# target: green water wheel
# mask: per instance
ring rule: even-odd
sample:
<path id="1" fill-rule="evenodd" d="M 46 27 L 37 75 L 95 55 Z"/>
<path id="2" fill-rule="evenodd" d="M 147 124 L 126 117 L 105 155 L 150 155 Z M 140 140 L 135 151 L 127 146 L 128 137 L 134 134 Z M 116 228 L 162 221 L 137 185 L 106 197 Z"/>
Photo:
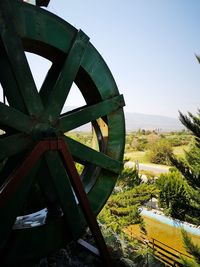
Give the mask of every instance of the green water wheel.
<path id="1" fill-rule="evenodd" d="M 7 182 L 14 172 L 24 161 L 40 140 L 61 138 L 65 141 L 76 164 L 81 164 L 83 169 L 80 175 L 92 209 L 95 215 L 99 213 L 112 191 L 122 167 L 125 133 L 123 108 L 124 104 L 123 96 L 119 94 L 116 84 L 109 69 L 100 55 L 90 42 L 86 35 L 58 17 L 38 7 L 17 1 L 3 0 L 0 4 L 0 32 L 1 36 L 0 49 L 0 80 L 5 101 L 0 103 L 0 128 L 3 132 L 0 136 L 0 158 L 1 162 L 0 179 L 1 186 L 0 195 L 7 190 Z M 86 223 L 80 210 L 78 201 L 67 177 L 67 173 L 58 151 L 50 151 L 45 153 L 28 173 L 18 188 L 12 193 L 7 192 L 8 197 L 0 202 L 0 250 L 1 260 L 7 264 L 36 259 L 48 254 L 73 239 L 78 239 L 83 233 L 86 227 Z M 51 66 L 41 87 L 37 88 L 27 60 L 25 52 L 33 53 L 51 61 Z M 63 107 L 74 82 L 85 100 L 85 105 L 62 114 Z M 91 124 L 92 143 L 90 147 L 71 138 L 68 132 L 87 123 Z M 54 219 L 47 220 L 48 210 L 51 205 L 60 209 L 62 213 Z M 38 201 L 37 189 L 41 198 L 38 210 L 33 207 Z M 25 213 L 33 208 L 29 214 Z"/>

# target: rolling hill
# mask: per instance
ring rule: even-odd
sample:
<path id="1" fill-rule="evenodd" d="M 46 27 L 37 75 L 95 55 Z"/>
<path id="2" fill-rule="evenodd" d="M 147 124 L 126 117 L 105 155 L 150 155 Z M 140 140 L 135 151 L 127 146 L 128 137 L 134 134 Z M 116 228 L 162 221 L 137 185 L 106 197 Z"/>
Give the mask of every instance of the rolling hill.
<path id="1" fill-rule="evenodd" d="M 162 132 L 177 131 L 184 129 L 184 127 L 178 119 L 164 116 L 156 115 L 151 115 L 139 113 L 135 113 L 125 112 L 125 118 L 126 130 L 127 132 L 134 131 L 139 130 L 137 129 L 152 130 L 158 130 Z M 87 124 L 83 126 L 76 129 L 74 130 L 76 131 L 80 131 L 87 132 L 91 130 L 90 124 Z M 63 112 L 66 112 L 70 110 L 75 109 L 75 107 L 66 107 L 65 105 Z"/>
<path id="2" fill-rule="evenodd" d="M 127 113 L 129 112 L 125 113 L 126 126 L 126 130 L 128 131 L 132 131 L 140 129 L 151 130 L 159 129 L 160 131 L 164 132 L 175 131 L 179 131 L 183 129 L 184 129 L 184 127 L 178 119 L 164 116 L 156 115 L 151 115 L 139 113 Z"/>

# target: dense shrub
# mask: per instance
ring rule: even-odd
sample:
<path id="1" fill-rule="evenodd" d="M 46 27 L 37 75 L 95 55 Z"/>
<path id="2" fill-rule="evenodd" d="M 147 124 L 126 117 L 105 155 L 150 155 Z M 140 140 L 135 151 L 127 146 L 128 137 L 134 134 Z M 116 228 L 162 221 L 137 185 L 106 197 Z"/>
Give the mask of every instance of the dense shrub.
<path id="1" fill-rule="evenodd" d="M 162 139 L 152 144 L 152 145 L 149 150 L 148 155 L 150 162 L 157 164 L 170 165 L 170 162 L 169 157 L 172 156 L 173 150 L 172 152 L 172 148 L 171 144 L 166 140 Z"/>
<path id="2" fill-rule="evenodd" d="M 141 181 L 141 179 L 137 169 L 135 168 L 129 168 L 125 167 L 120 175 L 118 179 L 117 186 L 119 186 L 123 187 L 124 191 L 126 189 L 134 188 L 132 187 L 139 185 Z"/>
<path id="3" fill-rule="evenodd" d="M 190 191 L 188 186 L 186 182 L 178 171 L 173 171 L 166 174 L 161 174 L 159 178 L 156 182 L 157 187 L 160 191 L 159 196 L 159 205 L 171 216 L 178 219 L 183 220 L 185 219 L 186 212 L 189 207 L 190 197 Z"/>
<path id="4" fill-rule="evenodd" d="M 148 142 L 146 138 L 142 137 L 135 137 L 132 142 L 131 144 L 131 148 L 136 151 L 144 151 L 147 147 Z"/>

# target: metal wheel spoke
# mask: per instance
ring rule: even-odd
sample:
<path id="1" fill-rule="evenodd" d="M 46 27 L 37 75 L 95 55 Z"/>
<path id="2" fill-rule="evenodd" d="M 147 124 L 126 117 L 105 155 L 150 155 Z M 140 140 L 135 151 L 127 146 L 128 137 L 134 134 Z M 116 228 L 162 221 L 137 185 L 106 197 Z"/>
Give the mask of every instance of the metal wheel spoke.
<path id="1" fill-rule="evenodd" d="M 58 194 L 59 198 L 66 221 L 69 227 L 69 229 L 73 229 L 73 233 L 71 233 L 75 239 L 76 237 L 76 230 L 78 235 L 78 233 L 81 226 L 81 218 L 79 212 L 78 206 L 76 202 L 74 193 L 73 193 L 70 181 L 62 161 L 58 152 L 50 152 L 46 153 L 46 159 L 50 173 L 54 183 L 56 190 Z"/>
<path id="2" fill-rule="evenodd" d="M 25 133 L 29 133 L 31 130 L 32 126 L 32 122 L 28 116 L 15 109 L 0 102 L 0 123 L 6 126 L 8 126 L 17 130 Z"/>
<path id="3" fill-rule="evenodd" d="M 31 143 L 32 141 L 31 142 L 30 138 L 26 137 L 22 134 L 16 134 L 14 135 L 13 135 L 0 139 L 0 160 L 2 160 L 5 158 L 12 156 L 21 152 L 27 149 Z"/>
<path id="4" fill-rule="evenodd" d="M 84 164 L 91 163 L 102 168 L 107 170 L 118 174 L 122 169 L 123 165 L 122 166 L 122 162 L 116 160 L 106 155 L 105 154 L 92 149 L 68 137 L 64 137 L 64 138 L 73 157 Z"/>
<path id="5" fill-rule="evenodd" d="M 29 114 L 39 115 L 43 109 L 40 97 L 35 84 L 28 64 L 20 38 L 15 30 L 14 21 L 8 19 L 8 13 L 12 17 L 12 7 L 9 1 L 0 1 L 0 33 L 2 42 L 15 77 L 15 79 Z"/>
<path id="6" fill-rule="evenodd" d="M 89 122 L 91 122 L 99 118 L 109 114 L 114 111 L 124 106 L 124 102 L 123 95 L 120 95 L 104 101 L 93 105 L 91 106 L 85 106 L 79 109 L 62 115 L 60 119 L 60 130 L 64 132 L 74 129 L 85 124 Z"/>
<path id="7" fill-rule="evenodd" d="M 53 116 L 55 117 L 59 116 L 69 92 L 73 82 L 76 76 L 78 71 L 85 51 L 88 43 L 89 42 L 89 38 L 81 31 L 79 31 L 68 55 L 58 78 L 50 94 L 49 98 L 49 102 L 43 116 L 44 118 L 48 118 Z"/>

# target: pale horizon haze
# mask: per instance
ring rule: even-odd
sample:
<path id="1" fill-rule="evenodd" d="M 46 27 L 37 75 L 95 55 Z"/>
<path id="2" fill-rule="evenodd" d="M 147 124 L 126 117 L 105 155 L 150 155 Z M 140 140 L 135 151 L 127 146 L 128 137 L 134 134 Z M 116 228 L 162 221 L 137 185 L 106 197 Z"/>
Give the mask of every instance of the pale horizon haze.
<path id="1" fill-rule="evenodd" d="M 166 116 L 178 118 L 178 110 L 184 113 L 189 111 L 195 114 L 200 107 L 199 103 L 200 95 L 200 66 L 194 54 L 200 54 L 200 36 L 199 32 L 200 18 L 200 1 L 196 0 L 127 0 L 123 1 L 117 0 L 109 0 L 95 1 L 87 0 L 83 1 L 79 0 L 68 1 L 58 0 L 51 0 L 47 10 L 59 16 L 78 29 L 82 29 L 90 38 L 90 41 L 95 47 L 105 60 L 111 71 L 119 88 L 119 92 L 124 95 L 126 104 L 125 111 Z M 77 106 L 77 98 L 71 94 L 70 105 Z M 40 78 L 42 67 L 35 63 L 36 69 L 38 69 L 38 80 Z"/>

